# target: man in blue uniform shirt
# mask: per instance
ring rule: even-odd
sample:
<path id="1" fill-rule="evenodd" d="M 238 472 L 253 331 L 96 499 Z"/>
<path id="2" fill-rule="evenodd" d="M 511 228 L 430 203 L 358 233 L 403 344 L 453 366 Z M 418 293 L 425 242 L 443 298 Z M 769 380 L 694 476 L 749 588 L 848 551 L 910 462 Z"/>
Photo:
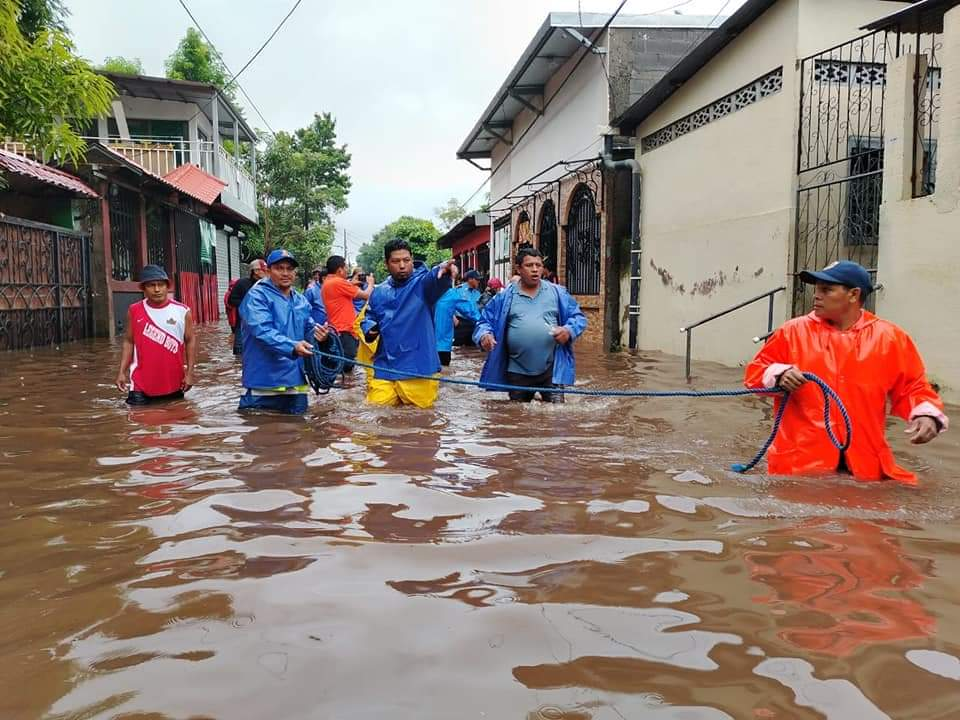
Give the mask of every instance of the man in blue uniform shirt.
<path id="1" fill-rule="evenodd" d="M 293 289 L 297 264 L 295 258 L 286 250 L 278 249 L 271 252 L 267 259 L 268 276 L 251 288 L 239 308 L 242 326 L 243 350 L 242 360 L 243 368 L 242 381 L 246 392 L 240 399 L 239 410 L 265 410 L 291 414 L 304 414 L 307 408 L 307 387 L 302 358 L 313 354 L 311 341 L 304 339 L 312 336 L 325 343 L 328 337 L 328 327 L 316 324 L 312 318 L 310 305 L 300 293 Z"/>
<path id="2" fill-rule="evenodd" d="M 429 270 L 421 263 L 414 263 L 410 247 L 404 240 L 394 239 L 385 246 L 384 255 L 389 277 L 374 288 L 369 300 L 362 328 L 367 342 L 378 342 L 372 363 L 384 370 L 376 370 L 368 380 L 367 400 L 373 404 L 388 405 L 412 404 L 422 408 L 431 407 L 436 400 L 439 382 L 435 379 L 419 377 L 434 375 L 440 371 L 433 320 L 434 305 L 452 285 L 453 261 L 448 261 Z"/>

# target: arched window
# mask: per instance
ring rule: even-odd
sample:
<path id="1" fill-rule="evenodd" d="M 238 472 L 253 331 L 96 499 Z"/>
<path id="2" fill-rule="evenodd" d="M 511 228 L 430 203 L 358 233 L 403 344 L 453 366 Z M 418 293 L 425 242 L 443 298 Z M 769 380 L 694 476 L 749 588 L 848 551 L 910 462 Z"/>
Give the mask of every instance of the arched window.
<path id="1" fill-rule="evenodd" d="M 577 295 L 595 295 L 600 293 L 601 257 L 600 219 L 597 213 L 593 194 L 589 188 L 581 184 L 575 191 L 571 200 L 566 231 L 566 286 L 571 293 Z"/>
<path id="2" fill-rule="evenodd" d="M 547 200 L 542 208 L 538 235 L 540 252 L 544 257 L 544 264 L 553 274 L 557 272 L 558 237 L 556 212 L 553 200 Z"/>

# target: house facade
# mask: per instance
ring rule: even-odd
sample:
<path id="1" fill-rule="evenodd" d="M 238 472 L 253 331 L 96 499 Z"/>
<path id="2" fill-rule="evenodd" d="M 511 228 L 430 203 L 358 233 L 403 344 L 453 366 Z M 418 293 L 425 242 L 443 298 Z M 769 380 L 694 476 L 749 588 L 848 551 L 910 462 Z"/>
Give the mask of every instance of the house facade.
<path id="1" fill-rule="evenodd" d="M 618 16 L 611 22 L 609 14 L 550 13 L 457 152 L 458 156 L 490 172 L 490 275 L 508 281 L 517 249 L 526 243 L 539 247 L 547 266 L 577 299 L 590 321 L 588 335 L 610 349 L 621 346 L 626 318 L 621 301 L 622 289 L 630 274 L 630 176 L 605 170 L 600 158 L 611 119 L 621 114 L 691 48 L 708 35 L 711 18 L 678 15 Z M 607 147 L 612 157 L 632 157 L 632 147 Z"/>
<path id="2" fill-rule="evenodd" d="M 884 241 L 879 225 L 883 186 L 889 63 L 917 46 L 931 48 L 931 36 L 861 29 L 866 23 L 912 4 L 882 0 L 750 0 L 615 121 L 621 133 L 633 136 L 642 174 L 641 271 L 639 279 L 640 346 L 683 355 L 687 336 L 682 331 L 700 320 L 756 297 L 760 301 L 692 331 L 692 358 L 738 365 L 758 349 L 751 339 L 767 335 L 772 296 L 774 324 L 812 309 L 810 290 L 795 280 L 799 271 L 841 259 L 855 259 L 876 273 Z M 937 167 L 936 153 L 928 153 L 918 167 L 918 189 Z M 924 75 L 919 94 L 939 92 L 939 70 Z M 874 300 L 882 311 L 884 290 Z M 886 288 L 887 280 L 878 272 L 877 281 Z"/>
<path id="3" fill-rule="evenodd" d="M 475 213 L 466 216 L 446 233 L 437 240 L 437 247 L 444 249 L 450 249 L 452 258 L 454 259 L 461 274 L 470 269 L 475 269 L 485 277 L 490 276 L 490 216 L 486 213 Z"/>
<path id="4" fill-rule="evenodd" d="M 72 232 L 83 236 L 83 257 L 76 261 L 85 268 L 88 323 L 82 335 L 112 336 L 122 332 L 128 306 L 141 297 L 137 278 L 144 264 L 162 265 L 175 283 L 175 297 L 191 307 L 196 322 L 219 320 L 223 296 L 231 279 L 242 276 L 240 249 L 244 228 L 257 223 L 254 149 L 256 137 L 227 98 L 213 86 L 169 79 L 110 74 L 117 91 L 110 116 L 98 120 L 84 131 L 88 149 L 80 165 L 45 169 L 76 180 L 90 192 L 41 192 L 21 182 L 0 192 L 0 209 L 16 216 L 17 221 L 49 226 L 46 231 L 56 238 Z M 27 148 L 7 142 L 4 147 L 15 157 L 41 168 L 47 167 L 29 159 Z M 20 340 L 7 346 L 24 347 L 45 342 L 39 334 L 22 331 Z M 35 327 L 36 314 L 15 316 L 23 327 Z M 0 282 L 0 294 L 15 292 Z M 36 290 L 18 289 L 20 297 Z M 32 241 L 50 244 L 38 235 Z"/>

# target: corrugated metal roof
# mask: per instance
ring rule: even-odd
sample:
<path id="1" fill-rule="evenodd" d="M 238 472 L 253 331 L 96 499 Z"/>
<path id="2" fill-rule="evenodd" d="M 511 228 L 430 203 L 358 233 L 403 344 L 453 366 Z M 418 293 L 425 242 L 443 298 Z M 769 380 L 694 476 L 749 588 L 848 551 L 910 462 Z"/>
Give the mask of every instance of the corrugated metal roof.
<path id="1" fill-rule="evenodd" d="M 478 227 L 490 226 L 490 217 L 488 213 L 476 213 L 474 214 L 468 214 L 444 235 L 439 238 L 436 242 L 438 248 L 452 248 L 454 243 L 458 240 L 466 236 Z"/>
<path id="2" fill-rule="evenodd" d="M 22 156 L 0 149 L 0 168 L 12 174 L 33 179 L 45 184 L 67 191 L 92 198 L 99 198 L 98 194 L 81 180 L 63 171 L 43 164 Z"/>
<path id="3" fill-rule="evenodd" d="M 580 41 L 563 30 L 572 29 L 589 38 L 606 25 L 610 14 L 597 13 L 555 12 L 549 14 L 457 152 L 457 158 L 464 159 L 490 157 L 492 149 L 501 139 L 497 136 L 509 130 L 514 119 L 525 107 L 523 99 L 541 94 L 550 77 L 583 47 Z M 650 15 L 618 15 L 611 24 L 610 28 L 704 28 L 709 26 L 712 18 L 704 16 L 654 14 Z"/>
<path id="4" fill-rule="evenodd" d="M 175 169 L 163 177 L 164 180 L 175 187 L 181 192 L 208 205 L 212 205 L 219 196 L 222 190 L 226 187 L 227 183 L 191 164 L 185 164 Z"/>

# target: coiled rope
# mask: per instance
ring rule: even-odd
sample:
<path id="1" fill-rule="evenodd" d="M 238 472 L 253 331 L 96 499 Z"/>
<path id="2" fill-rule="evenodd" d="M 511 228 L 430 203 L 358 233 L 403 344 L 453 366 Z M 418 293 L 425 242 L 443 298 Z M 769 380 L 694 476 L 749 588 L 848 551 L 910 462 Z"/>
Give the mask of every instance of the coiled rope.
<path id="1" fill-rule="evenodd" d="M 557 387 L 550 388 L 521 386 L 403 372 L 403 379 L 428 379 L 451 385 L 467 386 L 496 391 L 550 392 L 559 394 L 598 397 L 644 398 L 713 398 L 769 395 L 781 397 L 770 434 L 756 455 L 748 463 L 731 465 L 731 469 L 739 474 L 749 472 L 760 462 L 772 445 L 779 431 L 791 393 L 781 388 L 746 388 L 699 391 L 695 390 L 622 390 Z M 331 331 L 330 336 L 333 345 L 322 351 L 318 342 L 313 340 L 314 355 L 305 358 L 308 380 L 317 392 L 328 392 L 340 373 L 345 362 L 390 375 L 397 373 L 384 367 L 343 357 L 339 336 Z M 823 395 L 823 413 L 825 430 L 834 447 L 842 453 L 849 448 L 853 432 L 851 419 L 839 396 L 826 382 L 813 373 L 803 373 L 804 377 L 818 387 Z M 832 403 L 838 407 L 845 429 L 845 440 L 839 440 L 832 429 Z"/>

